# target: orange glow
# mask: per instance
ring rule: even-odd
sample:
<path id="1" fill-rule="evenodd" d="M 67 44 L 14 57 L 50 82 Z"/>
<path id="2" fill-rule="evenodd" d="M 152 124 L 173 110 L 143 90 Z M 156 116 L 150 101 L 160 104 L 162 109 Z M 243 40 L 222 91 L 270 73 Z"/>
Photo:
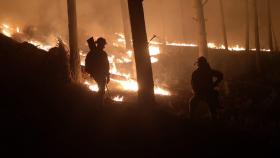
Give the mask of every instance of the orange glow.
<path id="1" fill-rule="evenodd" d="M 121 76 L 119 77 L 123 79 L 118 79 L 112 78 L 111 81 L 119 86 L 120 90 L 128 91 L 133 92 L 137 92 L 139 87 L 137 81 L 131 78 L 132 74 L 126 73 L 121 72 L 118 68 L 118 64 L 131 63 L 134 61 L 134 55 L 132 50 L 128 50 L 128 51 L 121 56 L 121 57 L 113 55 L 114 54 L 109 54 L 110 69 L 110 73 L 117 76 Z M 157 42 L 155 41 L 151 41 L 149 47 L 149 53 L 151 57 L 151 62 L 154 63 L 160 62 L 158 56 L 162 53 L 160 47 L 164 43 Z M 32 44 L 39 48 L 47 51 L 51 48 L 55 46 L 57 42 L 57 38 L 54 36 L 50 36 L 48 42 L 43 42 L 36 40 L 32 40 L 26 41 Z M 21 29 L 19 26 L 13 27 L 8 24 L 4 23 L 0 25 L 0 32 L 9 37 L 11 37 L 17 33 L 21 33 Z M 113 43 L 114 46 L 121 48 L 125 48 L 125 43 L 126 43 L 124 34 L 118 33 L 115 34 L 119 36 Z M 170 46 L 191 47 L 197 47 L 197 45 L 193 43 L 168 42 L 166 41 L 166 45 Z M 154 92 L 158 95 L 170 96 L 171 92 L 167 90 L 160 87 L 159 85 L 155 85 Z M 89 82 L 88 80 L 83 83 L 92 91 L 97 92 L 98 88 L 97 84 Z M 208 42 L 208 48 L 215 49 L 225 49 L 225 45 L 218 45 L 212 42 Z M 231 51 L 242 51 L 246 50 L 242 46 L 236 45 L 234 46 L 230 46 L 229 49 Z M 84 61 L 86 54 L 81 51 L 80 53 L 81 59 L 81 65 L 85 65 Z M 123 101 L 123 97 L 118 96 L 111 99 L 118 101 Z M 262 51 L 270 52 L 270 49 L 262 49 Z M 254 50 L 256 49 L 251 49 Z"/>

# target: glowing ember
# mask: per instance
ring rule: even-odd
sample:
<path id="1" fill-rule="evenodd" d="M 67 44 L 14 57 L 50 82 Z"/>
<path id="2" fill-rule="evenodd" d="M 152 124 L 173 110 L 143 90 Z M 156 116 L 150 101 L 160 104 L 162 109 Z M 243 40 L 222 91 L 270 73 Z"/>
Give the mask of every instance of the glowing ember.
<path id="1" fill-rule="evenodd" d="M 124 101 L 124 97 L 122 96 L 117 96 L 113 98 L 114 101 L 119 102 L 123 102 Z"/>

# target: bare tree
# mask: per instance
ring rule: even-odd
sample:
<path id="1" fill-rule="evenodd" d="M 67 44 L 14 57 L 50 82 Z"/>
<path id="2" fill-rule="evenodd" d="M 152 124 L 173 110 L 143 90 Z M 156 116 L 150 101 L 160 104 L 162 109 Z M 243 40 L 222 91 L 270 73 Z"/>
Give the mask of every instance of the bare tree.
<path id="1" fill-rule="evenodd" d="M 272 27 L 273 39 L 274 39 L 275 51 L 278 52 L 279 50 L 278 41 L 276 35 L 276 34 L 273 28 Z"/>
<path id="2" fill-rule="evenodd" d="M 223 37 L 225 49 L 228 50 L 228 43 L 226 29 L 225 18 L 224 11 L 223 0 L 219 0 L 220 10 L 221 14 L 222 28 Z"/>
<path id="3" fill-rule="evenodd" d="M 67 0 L 68 14 L 68 19 L 69 33 L 69 37 L 70 55 L 70 67 L 71 75 L 72 79 L 76 82 L 79 82 L 81 78 L 80 59 L 80 57 L 78 47 L 78 39 L 77 34 L 78 36 L 77 29 L 77 24 L 76 5 L 76 0 Z"/>
<path id="4" fill-rule="evenodd" d="M 131 35 L 131 31 L 129 15 L 128 6 L 127 0 L 120 0 L 121 9 L 122 13 L 123 25 L 124 34 L 126 43 L 126 51 L 128 51 L 132 50 Z M 136 67 L 135 60 L 136 59 L 132 60 L 132 70 L 133 78 L 136 78 L 137 74 L 136 73 Z"/>
<path id="5" fill-rule="evenodd" d="M 187 25 L 186 22 L 186 18 L 185 14 L 186 16 L 185 8 L 185 4 L 186 6 L 185 0 L 181 0 L 179 4 L 180 4 L 181 13 L 182 19 L 182 41 L 185 41 L 187 37 L 187 33 L 186 26 Z"/>
<path id="6" fill-rule="evenodd" d="M 266 0 L 267 4 L 266 2 L 267 8 L 267 12 L 268 26 L 268 33 L 269 47 L 271 51 L 275 50 L 273 48 L 273 39 L 272 28 L 272 24 L 271 11 L 270 0 Z"/>
<path id="7" fill-rule="evenodd" d="M 129 18 L 128 7 L 127 0 L 120 0 L 122 14 L 123 24 L 124 33 L 126 44 L 126 50 L 130 50 L 132 49 L 131 38 L 131 31 Z"/>
<path id="8" fill-rule="evenodd" d="M 259 27 L 258 22 L 259 24 L 258 9 L 257 0 L 253 0 L 253 4 L 252 7 L 253 5 L 254 15 L 254 22 L 255 34 L 255 38 L 256 54 L 256 64 L 257 72 L 260 73 L 261 71 L 260 53 L 260 46 L 259 31 Z"/>
<path id="9" fill-rule="evenodd" d="M 138 100 L 141 102 L 155 102 L 154 87 L 153 75 L 150 57 L 148 50 L 148 45 L 146 29 L 145 24 L 144 12 L 142 2 L 144 0 L 128 0 L 128 4 L 130 17 L 132 34 L 134 51 L 135 55 L 136 66 L 137 74 L 137 79 L 139 87 L 138 94 Z"/>
<path id="10" fill-rule="evenodd" d="M 165 53 L 167 40 L 166 29 L 166 7 L 165 9 L 166 5 L 166 1 L 165 0 L 161 0 L 160 7 L 161 11 L 160 9 L 161 13 L 161 35 L 162 37 L 160 39 L 161 43 L 163 43 L 163 50 Z"/>
<path id="11" fill-rule="evenodd" d="M 194 0 L 195 8 L 196 12 L 196 16 L 197 16 L 195 20 L 197 21 L 199 30 L 199 43 L 198 41 L 199 49 L 199 56 L 203 56 L 207 58 L 208 56 L 207 38 L 206 28 L 204 14 L 204 7 L 208 1 L 209 0 Z"/>
<path id="12" fill-rule="evenodd" d="M 247 52 L 251 51 L 250 50 L 250 41 L 249 43 L 250 37 L 249 39 L 250 35 L 250 31 L 249 18 L 250 20 L 249 15 L 249 0 L 247 0 L 245 1 L 245 5 L 246 9 L 245 7 L 246 13 L 246 23 L 245 21 L 246 25 L 246 34 L 245 47 Z"/>

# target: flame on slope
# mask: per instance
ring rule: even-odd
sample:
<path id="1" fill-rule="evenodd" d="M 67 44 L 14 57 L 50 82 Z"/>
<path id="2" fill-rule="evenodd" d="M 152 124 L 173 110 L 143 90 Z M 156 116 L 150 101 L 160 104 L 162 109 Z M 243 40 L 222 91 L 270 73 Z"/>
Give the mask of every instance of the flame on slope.
<path id="1" fill-rule="evenodd" d="M 0 29 L 1 33 L 3 33 L 5 36 L 10 37 L 11 37 L 17 33 L 21 33 L 21 30 L 19 26 L 14 27 L 16 28 L 10 26 L 10 25 L 4 23 L 0 25 Z M 53 42 L 52 43 L 54 44 L 50 45 L 52 44 L 45 44 L 42 42 L 35 40 L 31 40 L 27 41 L 27 42 L 39 48 L 40 49 L 46 50 L 47 51 L 51 48 L 57 43 Z"/>
<path id="2" fill-rule="evenodd" d="M 133 62 L 133 52 L 134 51 L 130 50 L 126 52 L 126 54 L 121 57 L 117 57 L 113 55 L 109 55 L 109 59 L 111 66 L 110 65 L 111 68 L 110 73 L 116 75 L 120 76 L 126 80 L 122 80 L 112 79 L 112 81 L 119 84 L 121 89 L 127 91 L 131 91 L 135 92 L 138 91 L 138 83 L 134 80 L 132 79 L 130 74 L 121 73 L 118 69 L 116 64 L 129 63 Z M 159 42 L 153 41 L 151 41 L 149 47 L 149 51 L 151 58 L 151 62 L 154 63 L 158 62 L 160 60 L 156 57 L 161 53 L 160 46 L 164 44 Z M 21 31 L 20 27 L 11 27 L 10 25 L 6 24 L 1 24 L 0 27 L 0 32 L 9 37 L 11 37 L 16 33 L 21 33 Z M 34 40 L 29 40 L 28 42 L 36 46 L 41 49 L 47 50 L 47 52 L 53 46 L 57 44 L 54 42 L 50 42 L 53 44 L 46 44 L 42 42 Z M 125 46 L 125 38 L 123 34 L 117 34 L 119 38 L 112 44 L 115 46 L 124 48 Z M 170 42 L 166 42 L 166 45 L 172 46 L 189 47 L 197 47 L 197 45 L 192 43 L 182 43 Z M 155 86 L 155 94 L 162 95 L 172 95 L 169 91 L 159 87 L 160 86 Z M 214 43 L 210 42 L 209 44 L 208 42 L 208 47 L 214 49 L 225 49 L 225 45 L 218 45 Z M 236 46 L 230 46 L 229 49 L 231 51 L 243 51 L 246 49 L 238 45 L 234 45 Z M 85 83 L 89 88 L 90 90 L 94 91 L 98 91 L 98 87 L 96 84 L 92 84 L 86 81 Z M 81 59 L 85 58 L 86 55 L 81 52 L 80 51 Z M 271 50 L 267 49 L 262 49 L 262 51 L 270 52 L 269 51 Z M 84 60 L 81 60 L 81 65 L 85 65 Z M 257 49 L 252 49 L 253 51 Z"/>
<path id="3" fill-rule="evenodd" d="M 14 30 L 7 24 L 3 24 L 5 23 L 1 24 L 0 28 L 2 33 L 6 36 L 11 37 L 12 37 Z"/>
<path id="4" fill-rule="evenodd" d="M 114 101 L 119 102 L 123 102 L 124 101 L 124 97 L 122 96 L 117 96 L 113 98 Z"/>

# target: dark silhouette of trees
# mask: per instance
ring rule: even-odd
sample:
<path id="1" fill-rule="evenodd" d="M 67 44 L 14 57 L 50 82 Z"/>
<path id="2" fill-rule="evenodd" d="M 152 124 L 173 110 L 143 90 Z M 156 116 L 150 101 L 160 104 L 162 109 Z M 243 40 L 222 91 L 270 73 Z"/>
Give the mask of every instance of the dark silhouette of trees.
<path id="1" fill-rule="evenodd" d="M 258 73 L 262 72 L 261 71 L 260 53 L 260 42 L 259 31 L 259 27 L 258 23 L 259 23 L 258 11 L 257 6 L 258 8 L 257 1 L 258 0 L 254 0 L 252 1 L 252 5 L 254 12 L 254 23 L 255 39 L 256 53 L 255 57 L 256 55 L 256 68 Z"/>
<path id="2" fill-rule="evenodd" d="M 271 51 L 274 51 L 273 44 L 273 37 L 272 28 L 272 24 L 271 11 L 270 0 L 266 0 L 267 9 L 267 13 L 268 27 L 268 35 L 269 47 Z"/>
<path id="3" fill-rule="evenodd" d="M 134 51 L 135 55 L 136 67 L 137 75 L 137 79 L 139 87 L 138 94 L 138 98 L 140 102 L 155 102 L 154 87 L 153 75 L 150 57 L 148 50 L 147 34 L 146 31 L 144 13 L 143 6 L 142 4 L 143 0 L 128 0 L 129 13 L 130 17 L 132 34 Z"/>
<path id="4" fill-rule="evenodd" d="M 246 0 L 245 3 L 245 12 L 246 22 L 245 20 L 246 25 L 246 29 L 245 42 L 245 46 L 246 52 L 249 52 L 250 50 L 250 40 L 249 42 L 250 38 L 250 31 L 249 18 L 250 20 L 249 15 L 249 0 Z"/>
<path id="5" fill-rule="evenodd" d="M 80 59 L 80 57 L 78 47 L 78 39 L 77 24 L 76 5 L 76 0 L 67 0 L 68 14 L 68 19 L 69 33 L 69 37 L 70 55 L 70 67 L 71 75 L 72 79 L 76 82 L 79 82 L 81 79 Z"/>
<path id="6" fill-rule="evenodd" d="M 279 50 L 278 41 L 276 36 L 275 31 L 276 30 L 272 29 L 273 39 L 274 39 L 275 51 L 278 52 Z"/>

